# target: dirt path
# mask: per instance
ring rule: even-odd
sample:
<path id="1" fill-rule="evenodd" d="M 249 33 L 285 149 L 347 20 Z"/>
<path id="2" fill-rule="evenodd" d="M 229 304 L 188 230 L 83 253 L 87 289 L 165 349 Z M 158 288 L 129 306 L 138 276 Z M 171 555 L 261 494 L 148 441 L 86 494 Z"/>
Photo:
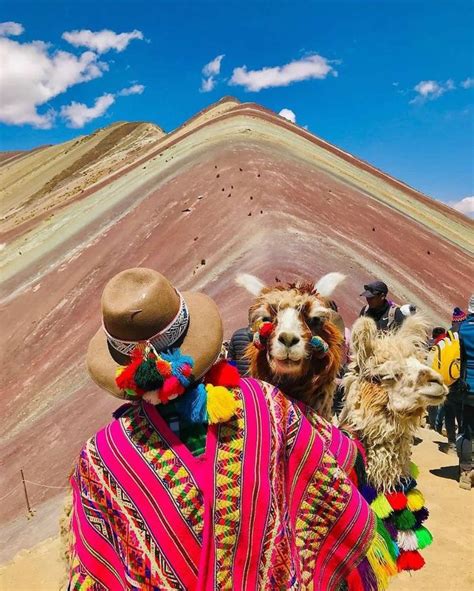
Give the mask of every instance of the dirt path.
<path id="1" fill-rule="evenodd" d="M 474 546 L 474 491 L 469 492 L 459 489 L 456 479 L 456 458 L 439 452 L 437 443 L 443 443 L 446 439 L 431 431 L 423 429 L 418 433 L 422 441 L 414 449 L 414 459 L 420 468 L 419 486 L 425 495 L 430 512 L 429 526 L 434 536 L 434 544 L 423 552 L 427 563 L 423 570 L 413 574 L 403 573 L 390 585 L 390 591 L 469 591 L 474 588 L 474 556 L 472 550 Z M 51 538 L 28 550 L 22 550 L 11 563 L 0 569 L 0 591 L 58 591 L 63 589 L 63 565 L 59 556 L 59 538 Z"/>

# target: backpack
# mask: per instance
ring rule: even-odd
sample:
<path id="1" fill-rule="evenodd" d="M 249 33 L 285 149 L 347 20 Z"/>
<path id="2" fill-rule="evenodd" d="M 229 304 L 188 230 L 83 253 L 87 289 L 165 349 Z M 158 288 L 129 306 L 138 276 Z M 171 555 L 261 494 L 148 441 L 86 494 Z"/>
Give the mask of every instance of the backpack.
<path id="1" fill-rule="evenodd" d="M 391 328 L 395 321 L 395 316 L 396 312 L 399 308 L 399 307 L 392 303 L 389 308 L 387 316 L 387 325 L 385 329 L 385 330 L 389 330 Z M 369 309 L 369 305 L 366 305 L 362 310 L 360 315 L 366 315 Z"/>
<path id="2" fill-rule="evenodd" d="M 445 384 L 450 387 L 460 376 L 460 344 L 458 332 L 453 332 L 449 330 L 446 337 L 433 346 L 430 351 L 432 358 L 432 362 L 431 367 L 441 375 Z"/>

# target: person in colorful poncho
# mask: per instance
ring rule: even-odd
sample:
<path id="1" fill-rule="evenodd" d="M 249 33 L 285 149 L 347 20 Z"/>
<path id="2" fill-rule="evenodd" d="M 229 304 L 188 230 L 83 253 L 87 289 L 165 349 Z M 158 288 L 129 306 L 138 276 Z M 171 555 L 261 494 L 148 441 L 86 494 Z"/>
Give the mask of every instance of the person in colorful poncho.
<path id="1" fill-rule="evenodd" d="M 72 476 L 73 502 L 70 525 L 70 590 L 169 589 L 204 590 L 309 589 L 335 591 L 366 554 L 374 536 L 375 522 L 373 511 L 345 474 L 353 469 L 356 453 L 353 443 L 335 428 L 326 427 L 321 433 L 309 423 L 301 409 L 272 386 L 254 379 L 240 379 L 235 368 L 222 361 L 215 365 L 222 343 L 222 322 L 215 303 L 202 293 L 179 293 L 159 272 L 141 268 L 127 270 L 112 278 L 104 289 L 102 300 L 103 323 L 88 348 L 87 361 L 90 374 L 98 385 L 126 402 L 113 421 L 85 443 Z"/>

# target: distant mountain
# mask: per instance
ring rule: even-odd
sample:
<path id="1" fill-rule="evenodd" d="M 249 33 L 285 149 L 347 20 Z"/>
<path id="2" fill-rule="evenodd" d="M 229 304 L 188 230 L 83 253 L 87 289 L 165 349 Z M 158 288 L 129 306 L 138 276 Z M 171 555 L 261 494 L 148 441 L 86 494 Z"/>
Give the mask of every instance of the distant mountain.
<path id="1" fill-rule="evenodd" d="M 0 488 L 0 499 L 19 484 L 19 469 L 24 468 L 27 479 L 52 486 L 65 486 L 67 474 L 83 441 L 110 418 L 111 411 L 121 403 L 94 387 L 83 366 L 87 343 L 100 324 L 100 295 L 107 280 L 120 270 L 134 266 L 148 266 L 162 271 L 181 288 L 203 290 L 215 298 L 221 307 L 227 335 L 245 322 L 250 298 L 233 283 L 238 271 L 252 272 L 267 281 L 315 278 L 333 269 L 349 275 L 336 298 L 343 316 L 351 323 L 364 303 L 358 296 L 364 283 L 375 277 L 387 281 L 396 302 L 415 302 L 433 323 L 448 324 L 453 305 L 464 306 L 472 286 L 474 223 L 462 214 L 426 196 L 260 106 L 226 98 L 201 112 L 169 135 L 148 123 L 117 123 L 69 142 L 0 158 L 1 274 L 3 282 L 1 303 L 3 356 L 1 394 L 4 427 L 0 447 L 3 479 Z M 2 558 L 53 533 L 63 490 L 30 485 L 31 501 L 37 512 L 27 528 L 24 522 L 24 502 L 20 489 L 0 505 L 0 519 L 4 530 Z"/>

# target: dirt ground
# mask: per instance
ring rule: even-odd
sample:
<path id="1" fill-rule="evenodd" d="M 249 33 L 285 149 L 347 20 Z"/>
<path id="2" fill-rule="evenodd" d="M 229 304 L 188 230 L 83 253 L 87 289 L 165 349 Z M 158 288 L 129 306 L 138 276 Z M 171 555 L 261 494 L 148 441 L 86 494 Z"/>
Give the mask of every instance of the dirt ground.
<path id="1" fill-rule="evenodd" d="M 474 589 L 474 527 L 474 489 L 470 492 L 460 489 L 456 481 L 456 458 L 442 453 L 438 448 L 440 443 L 445 443 L 445 438 L 427 429 L 421 429 L 418 434 L 421 441 L 414 449 L 414 459 L 420 469 L 419 486 L 425 495 L 430 512 L 428 525 L 434 536 L 434 541 L 432 546 L 423 551 L 427 563 L 423 570 L 413 574 L 403 573 L 394 580 L 390 587 L 390 591 L 469 591 Z M 0 591 L 63 591 L 65 582 L 63 564 L 60 557 L 59 538 L 50 538 L 29 549 L 22 550 L 13 561 L 0 569 Z M 25 520 L 25 527 L 29 527 L 30 522 Z"/>

